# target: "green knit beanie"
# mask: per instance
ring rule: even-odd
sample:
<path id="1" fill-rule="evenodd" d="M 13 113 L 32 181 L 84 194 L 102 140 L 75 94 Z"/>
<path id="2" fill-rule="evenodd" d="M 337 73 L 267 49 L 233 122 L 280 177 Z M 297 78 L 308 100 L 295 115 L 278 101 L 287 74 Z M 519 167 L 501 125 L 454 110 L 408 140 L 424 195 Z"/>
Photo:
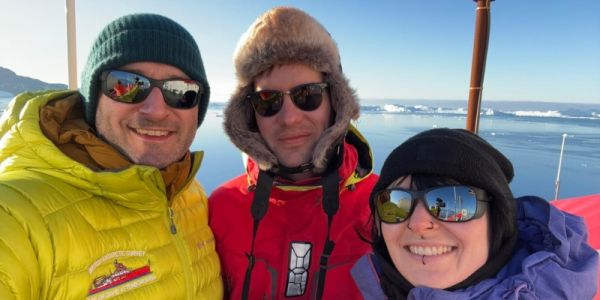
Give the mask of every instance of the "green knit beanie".
<path id="1" fill-rule="evenodd" d="M 82 74 L 80 94 L 82 94 L 85 113 L 85 119 L 89 125 L 95 128 L 95 119 L 100 89 L 100 76 L 103 71 L 118 68 L 130 63 L 145 61 L 162 63 L 174 66 L 186 73 L 190 78 L 199 82 L 205 87 L 199 103 L 198 127 L 202 123 L 209 103 L 210 90 L 207 80 L 199 48 L 190 33 L 180 25 L 172 20 L 163 16 L 154 14 L 133 14 L 121 17 L 108 24 L 100 33 L 94 42 L 85 67 Z"/>

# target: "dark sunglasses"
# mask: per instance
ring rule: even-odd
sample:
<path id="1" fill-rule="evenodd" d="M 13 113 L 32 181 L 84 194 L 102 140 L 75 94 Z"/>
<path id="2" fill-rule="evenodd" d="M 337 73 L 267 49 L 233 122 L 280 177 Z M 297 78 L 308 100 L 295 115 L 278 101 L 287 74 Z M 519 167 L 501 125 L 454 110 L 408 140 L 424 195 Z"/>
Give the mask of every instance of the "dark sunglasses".
<path id="1" fill-rule="evenodd" d="M 412 214 L 419 200 L 423 203 L 432 216 L 442 221 L 449 222 L 466 222 L 481 217 L 484 213 L 487 206 L 485 202 L 489 202 L 485 191 L 474 187 L 461 185 L 437 187 L 418 191 L 397 188 L 387 189 L 381 191 L 375 195 L 374 199 L 378 216 L 383 223 L 399 223 L 408 219 Z"/>
<path id="2" fill-rule="evenodd" d="M 127 103 L 139 103 L 144 101 L 150 93 L 153 87 L 157 87 L 161 90 L 165 103 L 172 108 L 181 109 L 191 109 L 199 103 L 203 90 L 202 84 L 196 81 L 188 79 L 155 80 L 132 72 L 117 70 L 106 71 L 101 74 L 102 92 L 110 98 L 118 102 Z"/>
<path id="3" fill-rule="evenodd" d="M 288 94 L 295 106 L 304 111 L 312 111 L 317 109 L 321 105 L 323 98 L 323 94 L 328 85 L 327 83 L 310 83 L 296 86 L 287 91 L 269 90 L 262 90 L 251 93 L 247 97 L 251 102 L 256 113 L 264 117 L 269 117 L 275 115 L 281 110 L 283 103 L 284 95 Z"/>

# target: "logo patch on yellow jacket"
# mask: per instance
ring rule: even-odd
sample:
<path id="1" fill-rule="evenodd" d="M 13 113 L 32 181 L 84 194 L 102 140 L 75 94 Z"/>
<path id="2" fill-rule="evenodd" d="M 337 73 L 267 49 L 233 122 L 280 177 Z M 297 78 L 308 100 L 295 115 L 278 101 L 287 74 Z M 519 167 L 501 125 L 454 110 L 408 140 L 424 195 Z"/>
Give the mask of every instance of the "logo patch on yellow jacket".
<path id="1" fill-rule="evenodd" d="M 145 255 L 145 251 L 118 251 L 109 253 L 98 260 L 88 269 L 90 275 L 100 273 L 101 275 L 94 277 L 89 290 L 87 299 L 93 300 L 110 298 L 139 287 L 155 280 L 156 278 L 152 273 L 148 261 L 144 259 Z"/>

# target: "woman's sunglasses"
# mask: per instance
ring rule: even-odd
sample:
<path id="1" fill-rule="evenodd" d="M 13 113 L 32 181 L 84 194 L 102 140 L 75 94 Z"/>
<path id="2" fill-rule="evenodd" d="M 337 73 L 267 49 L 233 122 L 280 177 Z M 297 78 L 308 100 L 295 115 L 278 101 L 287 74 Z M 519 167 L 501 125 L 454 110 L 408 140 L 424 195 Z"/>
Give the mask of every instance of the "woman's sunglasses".
<path id="1" fill-rule="evenodd" d="M 278 113 L 281 109 L 283 105 L 283 99 L 285 94 L 289 95 L 295 105 L 300 109 L 304 111 L 312 111 L 317 109 L 321 105 L 323 98 L 323 94 L 328 85 L 327 83 L 310 83 L 296 86 L 287 91 L 269 90 L 262 90 L 251 93 L 247 97 L 251 102 L 257 114 L 264 117 L 269 117 Z"/>
<path id="2" fill-rule="evenodd" d="M 114 70 L 106 71 L 101 74 L 102 92 L 110 98 L 118 102 L 127 103 L 139 103 L 144 101 L 150 93 L 153 87 L 157 87 L 161 90 L 165 103 L 172 108 L 181 109 L 191 109 L 199 103 L 203 90 L 202 84 L 193 80 L 183 79 L 156 80 L 128 71 Z"/>
<path id="3" fill-rule="evenodd" d="M 386 189 L 377 193 L 374 198 L 377 213 L 381 221 L 385 223 L 399 223 L 408 219 L 412 214 L 419 200 L 423 202 L 429 213 L 434 217 L 442 221 L 449 222 L 466 222 L 481 217 L 486 210 L 488 199 L 485 191 L 477 188 L 463 185 L 437 187 L 418 191 L 396 188 Z"/>

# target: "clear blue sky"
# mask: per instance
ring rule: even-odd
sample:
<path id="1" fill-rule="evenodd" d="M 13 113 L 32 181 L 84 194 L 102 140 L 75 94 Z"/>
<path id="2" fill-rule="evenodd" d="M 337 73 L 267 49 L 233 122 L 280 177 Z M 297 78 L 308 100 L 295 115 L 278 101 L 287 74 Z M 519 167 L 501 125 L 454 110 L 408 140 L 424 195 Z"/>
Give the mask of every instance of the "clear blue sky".
<path id="1" fill-rule="evenodd" d="M 213 93 L 212 101 L 225 101 L 234 88 L 235 80 L 231 56 L 238 39 L 258 15 L 269 8 L 279 5 L 292 5 L 305 10 L 323 23 L 337 42 L 340 49 L 344 71 L 362 99 L 466 99 L 468 95 L 475 15 L 475 3 L 471 0 L 406 1 L 313 1 L 217 1 L 81 0 L 76 2 L 78 69 L 80 73 L 93 40 L 104 25 L 121 15 L 137 12 L 151 12 L 163 14 L 179 22 L 191 32 L 200 46 Z M 499 0 L 492 2 L 491 34 L 483 96 L 484 100 L 515 100 L 600 103 L 600 0 Z M 65 6 L 64 0 L 41 1 L 37 0 L 3 0 L 0 6 L 2 13 L 0 21 L 0 66 L 6 67 L 21 75 L 37 78 L 49 82 L 68 83 Z"/>

